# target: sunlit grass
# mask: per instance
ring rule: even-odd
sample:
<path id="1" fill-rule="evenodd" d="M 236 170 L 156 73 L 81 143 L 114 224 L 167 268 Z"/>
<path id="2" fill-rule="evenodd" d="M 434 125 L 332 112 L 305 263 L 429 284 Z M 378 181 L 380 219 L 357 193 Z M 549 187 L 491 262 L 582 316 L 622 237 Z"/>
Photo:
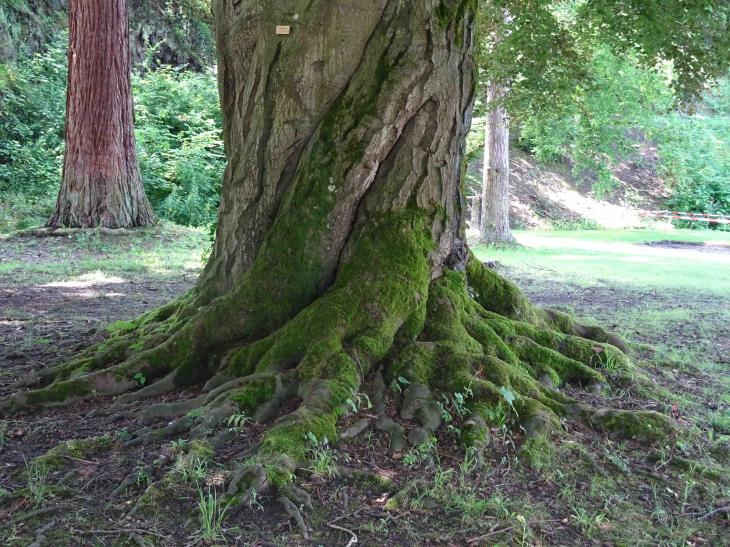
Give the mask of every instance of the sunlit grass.
<path id="1" fill-rule="evenodd" d="M 484 260 L 495 260 L 508 267 L 530 270 L 532 276 L 558 282 L 567 282 L 582 286 L 618 285 L 637 288 L 689 290 L 730 296 L 730 247 L 724 252 L 724 244 L 730 245 L 730 232 L 675 230 L 668 231 L 646 230 L 614 231 L 516 232 L 517 239 L 524 246 L 513 248 L 499 248 L 476 245 L 474 249 L 478 257 Z M 723 247 L 719 252 L 710 252 L 694 246 L 668 249 L 644 244 L 664 240 L 699 243 L 704 242 Z"/>
<path id="2" fill-rule="evenodd" d="M 59 286 L 83 282 L 88 285 L 107 284 L 108 280 L 117 278 L 134 281 L 135 277 L 142 275 L 164 278 L 178 277 L 182 274 L 194 275 L 202 266 L 201 256 L 207 244 L 206 235 L 200 230 L 168 225 L 151 235 L 140 235 L 129 238 L 77 236 L 72 245 L 61 245 L 55 240 L 46 241 L 42 246 L 47 253 L 35 259 L 33 251 L 39 241 L 33 238 L 22 238 L 3 241 L 8 250 L 5 260 L 0 261 L 0 276 L 5 276 L 5 283 L 32 283 Z"/>

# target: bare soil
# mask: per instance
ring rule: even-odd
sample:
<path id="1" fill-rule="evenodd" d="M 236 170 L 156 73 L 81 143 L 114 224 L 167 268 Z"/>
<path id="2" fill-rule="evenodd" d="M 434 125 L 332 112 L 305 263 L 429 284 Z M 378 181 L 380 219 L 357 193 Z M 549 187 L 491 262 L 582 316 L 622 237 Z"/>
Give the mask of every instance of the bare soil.
<path id="1" fill-rule="evenodd" d="M 353 442 L 338 443 L 330 453 L 340 467 L 332 478 L 302 469 L 296 483 L 312 496 L 314 509 L 305 512 L 310 538 L 306 540 L 270 493 L 260 496 L 257 507 L 229 512 L 224 525 L 224 543 L 242 545 L 347 545 L 356 535 L 359 545 L 587 545 L 602 544 L 723 545 L 730 536 L 727 510 L 706 514 L 729 503 L 730 491 L 723 478 L 681 466 L 686 459 L 725 473 L 724 453 L 704 438 L 712 429 L 708 415 L 726 410 L 728 400 L 708 395 L 728 388 L 717 373 L 690 363 L 671 365 L 657 357 L 657 346 L 679 349 L 702 345 L 704 358 L 726 374 L 730 351 L 728 326 L 716 319 L 718 302 L 701 296 L 688 303 L 684 295 L 607 287 L 555 286 L 529 277 L 529 272 L 505 270 L 537 303 L 595 317 L 637 343 L 634 353 L 657 388 L 653 391 L 631 385 L 615 388 L 608 399 L 575 391 L 576 396 L 600 406 L 655 409 L 674 416 L 679 425 L 694 426 L 702 437 L 681 445 L 645 447 L 633 441 L 617 441 L 568 420 L 548 463 L 529 465 L 516 452 L 522 433 L 495 428 L 483 468 L 464 469 L 464 455 L 453 433 L 440 429 L 436 452 L 424 457 L 414 450 L 391 454 L 387 439 L 371 429 Z M 130 511 L 148 484 L 162 479 L 167 469 L 157 467 L 114 497 L 110 495 L 125 478 L 173 451 L 169 440 L 147 446 L 126 446 L 127 434 L 139 427 L 132 413 L 151 401 L 129 405 L 123 415 L 113 410 L 110 398 L 20 414 L 6 421 L 0 436 L 0 544 L 25 545 L 39 539 L 42 545 L 184 545 L 213 544 L 196 540 L 199 490 L 220 489 L 232 466 L 255 446 L 266 426 L 247 424 L 209 467 L 205 477 L 196 485 L 181 478 L 175 483 L 174 494 L 131 515 Z M 92 249 L 75 238 L 29 238 L 0 241 L 0 396 L 11 393 L 14 382 L 38 368 L 52 366 L 105 336 L 104 324 L 117 320 L 127 320 L 184 292 L 195 282 L 195 271 L 88 272 L 73 267 L 89 259 L 123 258 L 132 245 L 152 253 L 152 244 L 119 238 Z M 28 463 L 62 442 L 107 434 L 113 447 L 66 461 L 42 480 L 48 491 L 35 501 L 29 490 Z M 692 318 L 655 333 L 626 318 L 625 312 L 638 304 L 660 310 L 687 310 Z M 342 426 L 373 416 L 365 403 Z M 191 397 L 196 387 L 166 395 L 157 401 Z M 399 393 L 388 390 L 390 410 L 396 416 Z M 177 237 L 162 235 L 162 245 L 177 245 Z M 22 268 L 2 267 L 17 262 Z M 200 254 L 191 249 L 192 261 Z"/>

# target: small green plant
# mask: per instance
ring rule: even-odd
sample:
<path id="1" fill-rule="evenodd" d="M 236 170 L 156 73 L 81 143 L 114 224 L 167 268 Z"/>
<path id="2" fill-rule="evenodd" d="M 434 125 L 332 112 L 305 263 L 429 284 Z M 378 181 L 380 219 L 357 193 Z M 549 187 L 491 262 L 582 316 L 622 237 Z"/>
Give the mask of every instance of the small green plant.
<path id="1" fill-rule="evenodd" d="M 146 488 L 151 485 L 152 479 L 150 475 L 147 470 L 143 468 L 139 468 L 136 474 L 135 481 L 138 487 Z"/>
<path id="2" fill-rule="evenodd" d="M 576 524 L 585 535 L 590 538 L 594 535 L 596 528 L 606 523 L 607 519 L 604 513 L 591 514 L 589 511 L 582 507 L 572 506 L 573 512 L 572 517 Z"/>
<path id="3" fill-rule="evenodd" d="M 51 488 L 48 482 L 48 477 L 50 470 L 48 466 L 37 461 L 33 461 L 30 463 L 26 463 L 25 475 L 26 473 L 28 499 L 34 507 L 38 507 L 44 502 L 51 490 Z"/>
<path id="4" fill-rule="evenodd" d="M 502 385 L 499 389 L 499 393 L 508 405 L 509 409 L 513 411 L 516 417 L 519 417 L 519 415 L 513 404 L 516 399 L 515 393 L 510 389 Z"/>
<path id="5" fill-rule="evenodd" d="M 337 458 L 336 454 L 329 444 L 328 438 L 324 437 L 318 439 L 314 433 L 308 432 L 305 437 L 311 445 L 307 450 L 307 455 L 310 462 L 309 470 L 316 475 L 331 478 L 339 475 L 336 462 Z"/>
<path id="6" fill-rule="evenodd" d="M 117 442 L 123 443 L 130 440 L 132 436 L 127 428 L 122 428 L 114 432 L 114 437 Z"/>
<path id="7" fill-rule="evenodd" d="M 403 456 L 403 464 L 410 466 L 417 464 L 424 461 L 430 461 L 436 452 L 436 437 L 431 436 L 419 444 L 414 446 Z"/>
<path id="8" fill-rule="evenodd" d="M 695 479 L 695 475 L 697 468 L 695 464 L 692 464 L 687 475 L 684 486 L 683 490 L 683 494 L 681 508 L 681 512 L 684 513 L 688 504 L 689 497 L 692 491 L 697 485 L 698 483 Z"/>
<path id="9" fill-rule="evenodd" d="M 203 412 L 202 409 L 198 408 L 190 411 L 186 414 L 186 416 L 194 420 L 196 420 L 201 417 Z"/>
<path id="10" fill-rule="evenodd" d="M 353 392 L 353 397 L 346 400 L 345 403 L 350 408 L 351 412 L 355 414 L 362 408 L 370 409 L 372 408 L 372 404 L 367 394 L 358 392 L 357 393 Z"/>
<path id="11" fill-rule="evenodd" d="M 145 375 L 141 372 L 138 372 L 134 374 L 132 378 L 137 382 L 140 387 L 145 385 L 145 384 L 147 380 Z"/>
<path id="12" fill-rule="evenodd" d="M 258 501 L 258 494 L 255 489 L 252 489 L 250 495 L 251 499 L 250 504 L 251 509 L 262 511 L 264 510 L 264 508 L 262 504 Z"/>
<path id="13" fill-rule="evenodd" d="M 607 459 L 620 470 L 625 473 L 629 473 L 630 469 L 628 464 L 625 459 L 618 454 L 610 453 L 610 452 L 606 454 Z"/>
<path id="14" fill-rule="evenodd" d="M 179 454 L 173 466 L 173 470 L 184 482 L 192 484 L 197 484 L 204 480 L 208 470 L 208 461 L 197 457 L 193 457 L 189 454 Z"/>
<path id="15" fill-rule="evenodd" d="M 501 401 L 496 405 L 492 407 L 488 407 L 484 409 L 485 416 L 488 422 L 495 427 L 501 430 L 501 429 L 506 428 L 507 418 L 508 420 L 508 415 Z"/>
<path id="16" fill-rule="evenodd" d="M 390 389 L 398 393 L 402 393 L 404 387 L 410 383 L 405 377 L 399 376 L 390 383 Z"/>
<path id="17" fill-rule="evenodd" d="M 620 363 L 612 353 L 605 351 L 603 347 L 597 345 L 594 349 L 594 353 L 591 358 L 592 365 L 596 368 L 604 371 L 609 374 L 614 374 L 618 372 L 620 368 Z"/>
<path id="18" fill-rule="evenodd" d="M 7 442 L 7 433 L 9 426 L 8 420 L 0 420 L 0 450 L 4 447 Z"/>
<path id="19" fill-rule="evenodd" d="M 513 514 L 516 521 L 521 525 L 522 535 L 520 539 L 520 543 L 521 547 L 527 546 L 527 537 L 529 528 L 526 520 L 523 514 Z"/>
<path id="20" fill-rule="evenodd" d="M 251 421 L 248 416 L 242 413 L 237 413 L 228 417 L 226 421 L 226 425 L 232 430 L 238 432 L 242 431 L 244 427 L 247 423 Z"/>
<path id="21" fill-rule="evenodd" d="M 225 541 L 225 537 L 223 533 L 223 522 L 230 505 L 223 505 L 222 501 L 217 495 L 215 491 L 211 492 L 210 489 L 205 493 L 199 489 L 198 507 L 200 516 L 200 525 L 198 530 L 194 535 L 194 540 L 208 542 Z"/>
<path id="22" fill-rule="evenodd" d="M 425 488 L 417 488 L 409 506 L 415 509 L 426 507 L 428 501 L 435 502 L 448 513 L 459 515 L 463 523 L 471 522 L 483 516 L 490 508 L 490 501 L 484 497 L 483 493 L 470 481 L 469 477 L 476 465 L 476 459 L 469 453 L 458 468 L 443 468 L 438 459 L 432 480 Z"/>
<path id="23" fill-rule="evenodd" d="M 189 442 L 185 439 L 177 439 L 170 442 L 170 445 L 174 453 L 175 452 L 183 452 L 186 448 Z"/>
<path id="24" fill-rule="evenodd" d="M 442 402 L 438 402 L 441 412 L 442 421 L 447 424 L 447 431 L 457 436 L 461 433 L 461 429 L 453 423 L 455 418 L 464 419 L 469 415 L 470 411 L 467 405 L 467 401 L 473 396 L 473 391 L 470 386 L 466 386 L 462 392 L 455 392 L 450 398 L 446 394 L 442 394 Z"/>

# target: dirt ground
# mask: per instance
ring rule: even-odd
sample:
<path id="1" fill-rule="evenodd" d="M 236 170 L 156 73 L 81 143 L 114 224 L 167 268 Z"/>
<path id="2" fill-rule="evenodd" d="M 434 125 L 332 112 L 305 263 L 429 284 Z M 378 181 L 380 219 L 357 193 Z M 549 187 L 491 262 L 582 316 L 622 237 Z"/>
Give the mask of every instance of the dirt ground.
<path id="1" fill-rule="evenodd" d="M 551 450 L 532 458 L 518 453 L 522 432 L 495 426 L 483 465 L 477 466 L 464 454 L 453 431 L 439 430 L 436 445 L 390 453 L 387 440 L 371 428 L 355 441 L 312 447 L 312 466 L 297 474 L 296 484 L 311 496 L 313 505 L 304 511 L 310 539 L 306 539 L 273 496 L 263 493 L 252 508 L 228 511 L 218 541 L 202 541 L 199 502 L 207 493 L 220 490 L 234 463 L 246 458 L 266 427 L 247 423 L 237 428 L 234 440 L 201 469 L 186 467 L 181 448 L 186 440 L 170 439 L 144 446 L 127 443 L 138 424 L 133 413 L 152 401 L 127 405 L 120 414 L 110 398 L 20 414 L 0 422 L 0 543 L 7 545 L 354 545 L 430 545 L 730 545 L 730 468 L 728 367 L 730 363 L 728 299 L 657 290 L 555 283 L 531 275 L 530 269 L 498 267 L 541 305 L 564 309 L 598 321 L 629 339 L 639 368 L 630 379 L 617 374 L 609 396 L 590 395 L 577 388 L 566 388 L 568 394 L 596 406 L 654 409 L 672 416 L 685 435 L 652 446 L 607 437 L 575 421 L 566 421 Z M 204 243 L 202 236 L 165 231 L 158 234 L 113 238 L 25 238 L 0 241 L 0 397 L 12 393 L 14 383 L 36 370 L 62 362 L 75 352 L 107 336 L 105 324 L 129 319 L 182 293 L 194 284 Z M 364 398 L 342 426 L 373 417 Z M 388 392 L 389 409 L 395 415 L 400 395 L 398 385 Z M 195 394 L 195 389 L 177 391 L 156 400 L 183 399 Z M 75 439 L 95 439 L 83 445 L 74 444 Z M 37 459 L 58 446 L 51 458 Z M 146 495 L 154 484 L 159 497 Z M 447 409 L 455 394 L 445 394 Z"/>

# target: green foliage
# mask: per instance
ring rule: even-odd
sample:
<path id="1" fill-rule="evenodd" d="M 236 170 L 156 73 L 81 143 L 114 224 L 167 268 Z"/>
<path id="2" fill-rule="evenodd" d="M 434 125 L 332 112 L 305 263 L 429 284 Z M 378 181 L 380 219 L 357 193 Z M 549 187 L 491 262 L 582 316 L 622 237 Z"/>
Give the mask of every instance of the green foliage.
<path id="1" fill-rule="evenodd" d="M 133 92 L 135 97 L 136 132 L 141 170 L 146 192 L 159 217 L 184 225 L 202 226 L 212 224 L 216 218 L 225 159 L 222 140 L 221 119 L 214 70 L 198 73 L 164 67 L 133 78 Z"/>
<path id="2" fill-rule="evenodd" d="M 641 65 L 653 68 L 657 62 L 672 60 L 672 86 L 680 98 L 687 99 L 701 93 L 706 82 L 723 75 L 730 64 L 730 4 L 725 0 L 685 0 L 677 2 L 668 2 L 664 0 L 593 0 L 580 3 L 577 12 L 579 31 L 586 38 L 608 44 L 617 52 L 634 51 Z"/>
<path id="3" fill-rule="evenodd" d="M 529 150 L 541 161 L 552 161 L 570 157 L 575 174 L 595 176 L 594 190 L 600 195 L 610 192 L 613 186 L 611 170 L 617 163 L 630 157 L 638 140 L 646 139 L 656 143 L 659 157 L 659 171 L 673 191 L 668 207 L 677 210 L 724 214 L 730 213 L 730 147 L 727 142 L 730 131 L 730 78 L 723 78 L 702 103 L 697 103 L 692 114 L 674 108 L 674 97 L 668 83 L 668 77 L 639 67 L 636 57 L 619 58 L 603 47 L 594 56 L 590 69 L 592 85 L 585 87 L 571 109 L 551 115 L 539 114 L 525 118 L 519 125 L 520 145 Z"/>
<path id="4" fill-rule="evenodd" d="M 228 428 L 238 433 L 243 430 L 247 423 L 251 422 L 250 418 L 245 414 L 240 413 L 236 413 L 229 416 L 226 420 L 226 424 Z"/>
<path id="5" fill-rule="evenodd" d="M 66 69 L 66 37 L 62 36 L 51 44 L 47 51 L 42 55 L 37 54 L 15 66 L 0 64 L 0 194 L 6 202 L 15 208 L 17 203 L 23 211 L 38 210 L 40 215 L 50 214 L 51 206 L 60 185 L 64 132 Z"/>
<path id="6" fill-rule="evenodd" d="M 331 478 L 338 476 L 339 472 L 337 466 L 337 455 L 330 445 L 326 436 L 319 438 L 312 432 L 307 432 L 306 438 L 310 445 L 307 451 L 307 457 L 310 462 L 309 470 L 316 475 Z"/>
<path id="7" fill-rule="evenodd" d="M 658 143 L 658 150 L 661 160 L 661 172 L 669 180 L 673 193 L 668 205 L 674 210 L 720 214 L 730 214 L 730 109 L 726 108 L 730 100 L 730 78 L 726 78 L 709 101 L 719 106 L 724 102 L 725 110 L 718 109 L 711 115 L 697 113 L 691 114 L 676 112 L 655 119 L 652 136 Z M 708 224 L 677 221 L 682 226 L 705 228 Z M 710 228 L 722 228 L 723 225 L 710 225 Z"/>
<path id="8" fill-rule="evenodd" d="M 551 0 L 495 0 L 481 3 L 479 22 L 481 43 L 480 67 L 482 84 L 495 80 L 509 90 L 504 104 L 511 116 L 518 119 L 528 113 L 553 112 L 568 102 L 575 88 L 587 78 L 586 68 L 590 55 L 582 45 L 580 38 L 575 32 L 573 16 L 575 10 L 566 10 L 563 3 L 556 3 Z"/>
<path id="9" fill-rule="evenodd" d="M 601 48 L 594 55 L 589 68 L 591 84 L 577 90 L 572 105 L 550 114 L 540 113 L 526 117 L 520 124 L 520 145 L 528 149 L 541 161 L 552 161 L 570 157 L 575 174 L 593 174 L 598 182 L 593 188 L 600 194 L 611 190 L 613 182 L 610 170 L 618 160 L 631 153 L 637 132 L 649 126 L 653 117 L 670 109 L 674 99 L 665 81 L 655 72 L 641 69 L 629 58 L 620 59 L 606 48 Z"/>
<path id="10" fill-rule="evenodd" d="M 25 473 L 27 481 L 27 495 L 32 506 L 37 507 L 43 504 L 51 492 L 51 487 L 48 481 L 48 476 L 50 472 L 49 466 L 42 462 L 34 460 L 29 463 L 26 461 L 26 466 Z"/>
<path id="11" fill-rule="evenodd" d="M 139 161 L 146 192 L 159 217 L 180 224 L 197 226 L 210 225 L 215 221 L 225 160 L 222 139 L 221 118 L 214 69 L 201 72 L 185 71 L 164 66 L 133 77 L 136 131 Z M 11 65 L 0 65 L 0 230 L 22 229 L 39 224 L 49 216 L 60 184 L 64 147 L 64 135 L 67 37 L 64 33 L 51 43 L 45 52 Z"/>
<path id="12" fill-rule="evenodd" d="M 140 372 L 138 372 L 134 374 L 133 379 L 137 382 L 139 386 L 144 386 L 146 382 L 146 378 L 144 374 Z"/>

